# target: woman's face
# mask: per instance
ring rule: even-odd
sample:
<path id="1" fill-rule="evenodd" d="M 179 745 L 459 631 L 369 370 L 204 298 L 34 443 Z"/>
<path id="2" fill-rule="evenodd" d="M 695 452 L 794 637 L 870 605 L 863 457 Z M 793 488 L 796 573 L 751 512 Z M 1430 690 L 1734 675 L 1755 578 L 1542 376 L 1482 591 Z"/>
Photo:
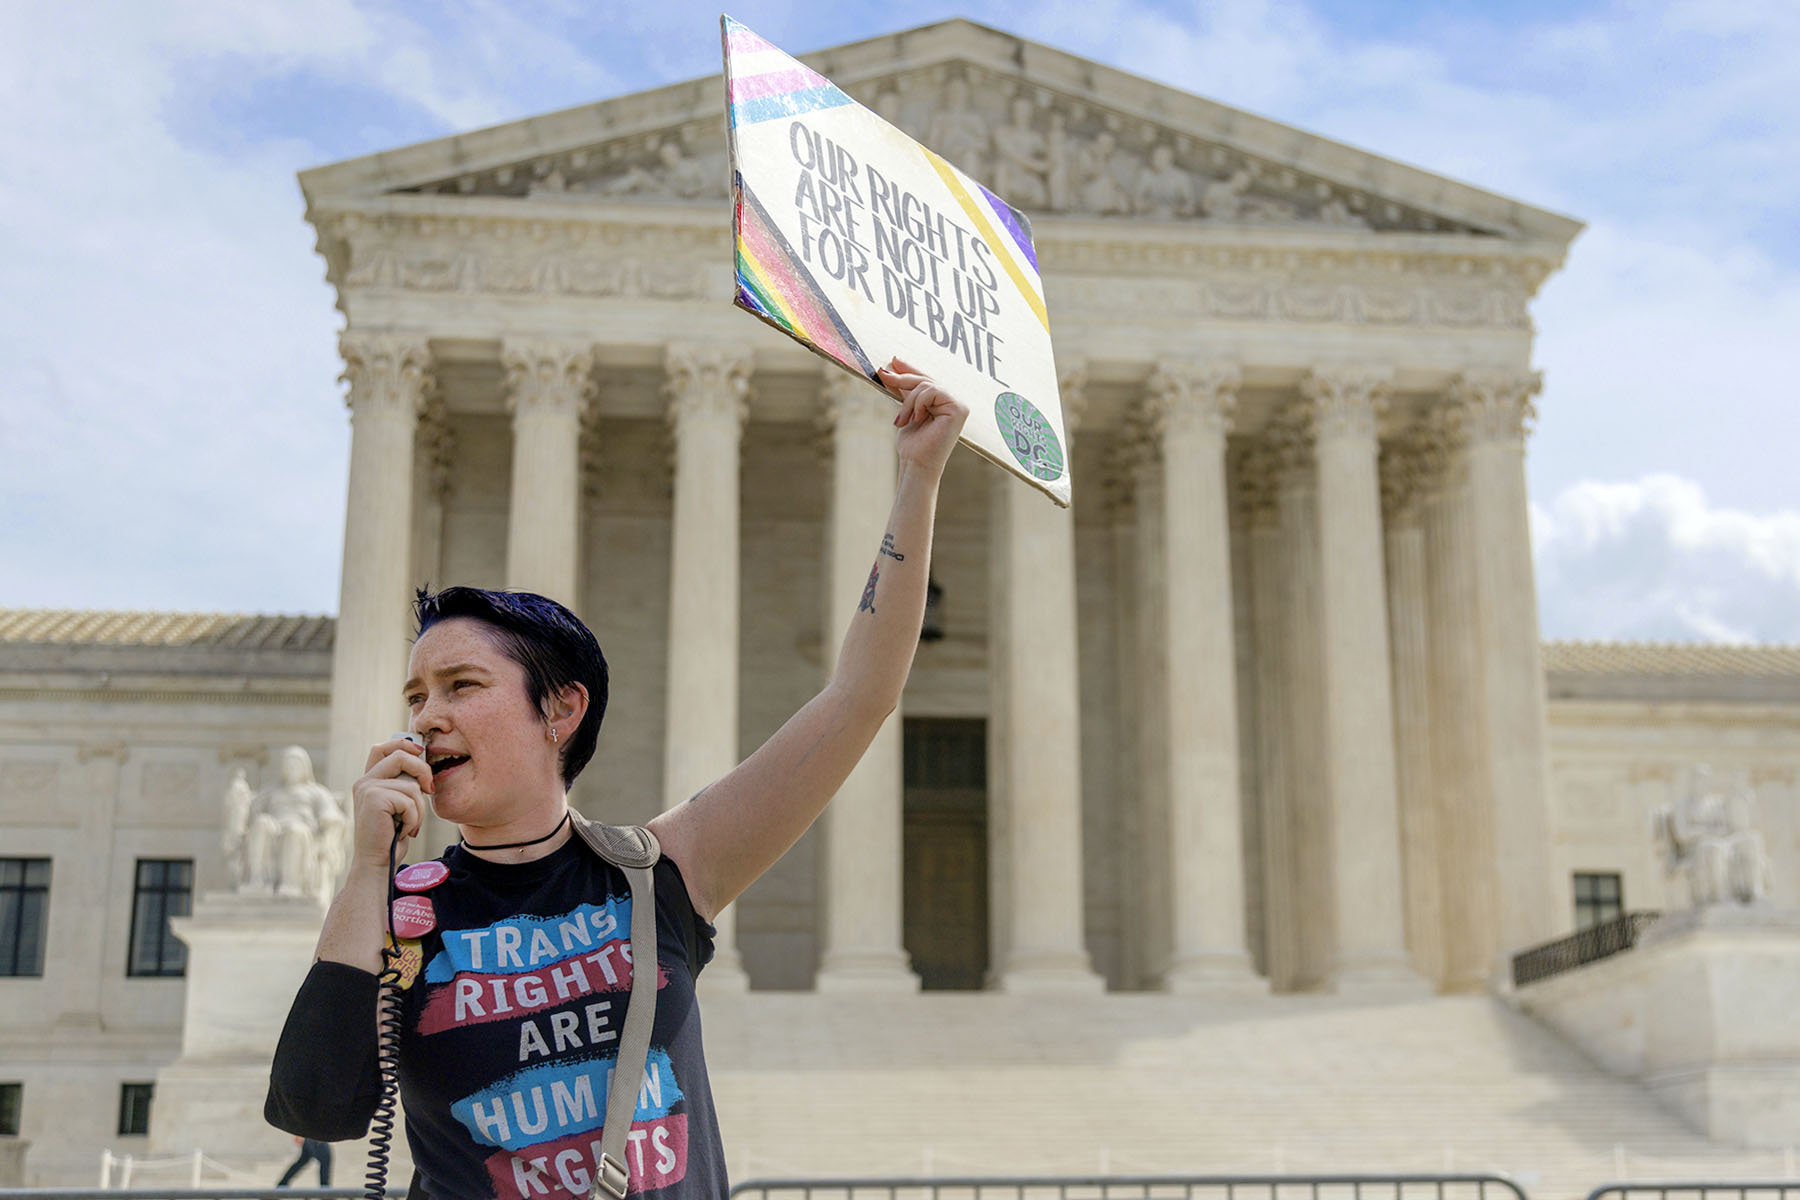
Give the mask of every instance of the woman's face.
<path id="1" fill-rule="evenodd" d="M 440 817 L 464 826 L 495 827 L 528 816 L 548 799 L 562 796 L 558 747 L 550 739 L 545 718 L 528 697 L 524 670 L 502 651 L 485 624 L 469 618 L 451 618 L 429 628 L 412 647 L 407 689 L 411 730 L 426 737 L 434 776 L 433 807 Z"/>

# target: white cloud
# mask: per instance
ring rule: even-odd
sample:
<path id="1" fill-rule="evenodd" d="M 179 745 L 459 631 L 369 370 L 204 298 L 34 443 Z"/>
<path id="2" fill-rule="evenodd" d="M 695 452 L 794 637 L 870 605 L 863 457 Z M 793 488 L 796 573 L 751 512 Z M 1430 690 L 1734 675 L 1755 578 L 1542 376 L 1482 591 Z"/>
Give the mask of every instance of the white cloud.
<path id="1" fill-rule="evenodd" d="M 1546 507 L 1534 506 L 1532 526 L 1543 632 L 1549 638 L 1800 643 L 1800 510 L 1790 509 L 1760 515 L 1711 504 L 1699 484 L 1671 475 L 1651 475 L 1632 482 L 1581 482 L 1564 490 Z"/>

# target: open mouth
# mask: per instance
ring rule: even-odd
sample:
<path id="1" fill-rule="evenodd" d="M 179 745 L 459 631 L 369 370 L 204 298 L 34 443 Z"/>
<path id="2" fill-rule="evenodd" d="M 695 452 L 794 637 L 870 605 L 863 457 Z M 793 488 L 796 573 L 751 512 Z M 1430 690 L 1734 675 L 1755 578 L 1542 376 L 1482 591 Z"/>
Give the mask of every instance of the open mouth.
<path id="1" fill-rule="evenodd" d="M 439 756 L 433 756 L 429 762 L 434 778 L 438 778 L 460 766 L 468 761 L 469 756 L 454 754 L 446 754 Z"/>

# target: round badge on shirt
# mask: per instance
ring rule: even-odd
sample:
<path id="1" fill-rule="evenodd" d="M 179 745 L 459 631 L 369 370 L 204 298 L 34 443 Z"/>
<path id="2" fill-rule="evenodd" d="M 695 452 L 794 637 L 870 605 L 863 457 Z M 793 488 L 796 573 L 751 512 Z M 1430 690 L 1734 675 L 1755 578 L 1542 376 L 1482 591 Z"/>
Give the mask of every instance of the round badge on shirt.
<path id="1" fill-rule="evenodd" d="M 436 924 L 434 907 L 429 899 L 422 896 L 411 895 L 401 897 L 393 902 L 391 912 L 391 928 L 398 938 L 420 938 L 435 928 Z"/>
<path id="2" fill-rule="evenodd" d="M 395 875 L 395 885 L 400 891 L 412 893 L 427 891 L 441 884 L 449 876 L 449 869 L 442 861 L 432 860 L 409 865 Z"/>

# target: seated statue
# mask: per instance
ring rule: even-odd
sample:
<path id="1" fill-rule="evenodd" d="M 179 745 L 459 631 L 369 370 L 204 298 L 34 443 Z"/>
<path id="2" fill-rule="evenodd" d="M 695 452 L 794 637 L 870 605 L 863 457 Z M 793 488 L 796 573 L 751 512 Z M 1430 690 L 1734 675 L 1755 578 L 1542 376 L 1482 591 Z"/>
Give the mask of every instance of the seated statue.
<path id="1" fill-rule="evenodd" d="M 1769 866 L 1762 836 L 1750 827 L 1751 792 L 1743 786 L 1729 791 L 1711 768 L 1703 765 L 1691 770 L 1689 788 L 1672 803 L 1654 812 L 1654 829 L 1667 874 L 1684 873 L 1687 878 L 1691 904 L 1695 907 L 1732 903 L 1749 904 L 1767 895 Z"/>
<path id="2" fill-rule="evenodd" d="M 348 826 L 343 810 L 331 792 L 315 781 L 310 758 L 305 750 L 295 745 L 282 752 L 280 785 L 252 796 L 242 769 L 235 774 L 225 796 L 224 848 L 236 891 L 328 901 L 348 855 Z"/>

